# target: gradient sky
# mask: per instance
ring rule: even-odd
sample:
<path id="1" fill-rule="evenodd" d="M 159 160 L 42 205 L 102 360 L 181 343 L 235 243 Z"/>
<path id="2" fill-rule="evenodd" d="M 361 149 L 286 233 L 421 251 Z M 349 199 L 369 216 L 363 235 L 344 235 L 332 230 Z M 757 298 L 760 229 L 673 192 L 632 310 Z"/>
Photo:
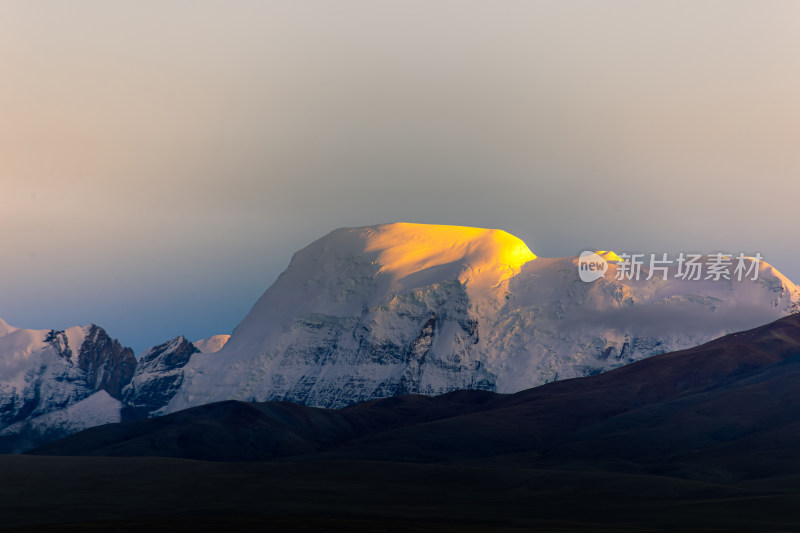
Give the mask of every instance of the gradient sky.
<path id="1" fill-rule="evenodd" d="M 573 255 L 584 249 L 758 252 L 795 281 L 800 281 L 800 253 L 796 249 L 800 202 L 800 1 L 737 1 L 395 1 L 254 2 L 150 1 L 137 2 L 4 0 L 0 10 L 0 317 L 19 327 L 56 328 L 95 322 L 138 351 L 182 333 L 192 339 L 231 331 L 299 249 L 335 228 L 399 221 L 499 227 L 519 236 L 539 256 Z"/>

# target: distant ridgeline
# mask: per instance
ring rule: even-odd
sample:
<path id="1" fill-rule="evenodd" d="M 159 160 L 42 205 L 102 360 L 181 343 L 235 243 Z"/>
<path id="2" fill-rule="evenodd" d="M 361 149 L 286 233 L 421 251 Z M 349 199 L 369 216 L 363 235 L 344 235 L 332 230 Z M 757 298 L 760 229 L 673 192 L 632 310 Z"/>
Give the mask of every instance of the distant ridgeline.
<path id="1" fill-rule="evenodd" d="M 758 263 L 756 279 L 688 279 L 667 268 L 664 276 L 617 276 L 620 256 L 608 251 L 598 253 L 604 270 L 592 281 L 581 281 L 580 257 L 537 258 L 523 241 L 501 230 L 399 223 L 336 230 L 296 253 L 285 271 L 263 295 L 229 338 L 222 336 L 193 343 L 179 337 L 147 351 L 137 359 L 96 325 L 60 332 L 22 330 L 0 324 L 0 442 L 6 451 L 22 450 L 89 426 L 133 417 L 154 416 L 220 400 L 236 399 L 250 401 L 286 400 L 312 406 L 339 407 L 365 400 L 411 393 L 434 395 L 465 388 L 510 393 L 557 380 L 600 373 L 653 355 L 695 346 L 724 334 L 767 323 L 798 310 L 800 289 L 766 262 Z"/>

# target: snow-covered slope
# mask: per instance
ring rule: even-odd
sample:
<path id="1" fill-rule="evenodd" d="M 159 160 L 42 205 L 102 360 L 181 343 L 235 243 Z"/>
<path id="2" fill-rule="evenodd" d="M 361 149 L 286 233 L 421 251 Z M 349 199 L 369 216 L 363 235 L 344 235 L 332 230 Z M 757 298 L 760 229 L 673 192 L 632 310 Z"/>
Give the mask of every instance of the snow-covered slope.
<path id="1" fill-rule="evenodd" d="M 14 451 L 18 446 L 10 442 L 24 434 L 25 440 L 34 441 L 36 432 L 46 427 L 49 422 L 55 425 L 49 435 L 60 434 L 58 429 L 81 428 L 77 421 L 71 425 L 63 421 L 67 419 L 95 420 L 99 418 L 88 416 L 82 418 L 76 414 L 82 409 L 79 405 L 91 407 L 97 402 L 81 403 L 101 391 L 116 402 L 118 415 L 122 389 L 131 380 L 136 364 L 133 352 L 109 337 L 103 329 L 94 325 L 73 327 L 63 331 L 18 329 L 0 320 L 0 451 Z M 102 402 L 108 412 L 114 410 L 110 402 Z"/>
<path id="2" fill-rule="evenodd" d="M 313 405 L 334 407 L 368 399 L 404 393 L 436 394 L 465 387 L 512 392 L 554 380 L 597 373 L 658 353 L 693 346 L 725 333 L 762 324 L 798 309 L 800 289 L 770 266 L 762 262 L 758 281 L 687 281 L 670 276 L 668 280 L 615 281 L 616 264 L 611 264 L 605 279 L 584 284 L 578 277 L 578 258 L 537 258 L 520 239 L 500 230 L 413 224 L 389 224 L 336 230 L 297 253 L 288 267 L 255 305 L 220 351 L 212 355 L 195 354 L 182 368 L 182 382 L 172 400 L 158 412 L 168 412 L 203 403 L 231 398 L 254 400 L 284 399 Z"/>
<path id="3" fill-rule="evenodd" d="M 230 335 L 218 334 L 205 339 L 197 340 L 192 343 L 201 353 L 208 354 L 217 352 L 226 344 L 230 337 Z"/>
<path id="4" fill-rule="evenodd" d="M 23 452 L 41 444 L 67 436 L 82 430 L 99 425 L 120 422 L 122 417 L 123 404 L 103 390 L 101 390 L 85 398 L 64 408 L 50 412 L 28 419 L 19 421 L 0 430 L 0 440 L 3 444 L 4 451 L 14 453 Z"/>

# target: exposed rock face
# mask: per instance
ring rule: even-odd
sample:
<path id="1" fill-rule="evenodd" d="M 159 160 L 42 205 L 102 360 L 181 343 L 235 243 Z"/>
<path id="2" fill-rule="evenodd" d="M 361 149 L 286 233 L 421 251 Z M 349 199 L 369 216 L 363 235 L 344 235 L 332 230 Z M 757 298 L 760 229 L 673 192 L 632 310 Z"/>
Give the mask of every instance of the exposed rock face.
<path id="1" fill-rule="evenodd" d="M 132 350 L 123 346 L 98 326 L 92 325 L 61 330 L 27 330 L 12 327 L 0 320 L 0 453 L 22 451 L 95 425 L 119 421 L 125 418 L 145 416 L 162 407 L 173 397 L 183 380 L 183 368 L 198 349 L 182 336 L 148 350 L 137 360 Z M 222 345 L 228 337 L 220 335 L 211 346 Z"/>
<path id="2" fill-rule="evenodd" d="M 139 358 L 133 378 L 123 391 L 123 399 L 126 404 L 136 408 L 143 409 L 150 413 L 164 406 L 172 397 L 183 382 L 183 368 L 188 362 L 193 354 L 200 352 L 191 342 L 180 336 L 163 344 L 149 349 Z"/>
<path id="3" fill-rule="evenodd" d="M 132 349 L 122 347 L 118 341 L 111 339 L 103 329 L 94 325 L 64 330 L 28 330 L 13 328 L 0 337 L 0 451 L 17 451 L 21 435 L 25 435 L 24 442 L 37 442 L 36 435 L 63 436 L 63 430 L 87 427 L 77 423 L 69 425 L 62 417 L 53 416 L 101 392 L 103 400 L 84 404 L 92 407 L 90 420 L 98 423 L 119 420 L 121 389 L 130 382 L 137 364 Z M 47 420 L 56 423 L 58 427 L 49 427 Z M 75 418 L 78 410 L 73 409 L 70 417 Z"/>
<path id="4" fill-rule="evenodd" d="M 78 365 L 87 375 L 88 384 L 96 390 L 103 390 L 116 399 L 122 399 L 122 389 L 131 381 L 137 366 L 137 362 L 133 352 L 130 348 L 122 347 L 117 339 L 111 339 L 103 329 L 95 325 L 91 325 L 83 344 L 79 350 Z"/>

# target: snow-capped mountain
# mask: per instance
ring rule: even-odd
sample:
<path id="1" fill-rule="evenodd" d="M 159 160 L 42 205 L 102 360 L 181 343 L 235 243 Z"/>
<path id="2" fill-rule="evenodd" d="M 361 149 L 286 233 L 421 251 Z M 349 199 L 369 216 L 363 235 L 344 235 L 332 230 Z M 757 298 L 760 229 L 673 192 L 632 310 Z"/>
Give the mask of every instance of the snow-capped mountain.
<path id="1" fill-rule="evenodd" d="M 668 271 L 668 279 L 615 280 L 619 264 L 611 262 L 605 277 L 592 283 L 581 282 L 578 273 L 579 258 L 537 258 L 521 240 L 501 230 L 399 223 L 337 230 L 296 253 L 289 266 L 254 306 L 221 350 L 212 355 L 196 354 L 181 368 L 181 383 L 174 396 L 157 414 L 218 400 L 238 399 L 263 401 L 281 399 L 317 406 L 336 407 L 369 399 L 407 393 L 436 394 L 463 388 L 513 392 L 559 379 L 595 374 L 656 354 L 697 345 L 723 334 L 763 324 L 799 309 L 800 289 L 771 266 L 761 262 L 756 280 L 686 280 L 676 277 L 675 266 Z"/>
<path id="2" fill-rule="evenodd" d="M 0 320 L 0 451 L 19 451 L 97 424 L 157 415 L 218 400 L 288 400 L 314 406 L 337 407 L 364 400 L 409 393 L 438 394 L 462 388 L 514 392 L 556 380 L 599 373 L 656 354 L 694 346 L 730 332 L 760 325 L 799 310 L 800 289 L 771 266 L 761 261 L 756 279 L 687 280 L 677 277 L 676 267 L 651 279 L 616 279 L 616 273 L 626 267 L 612 251 L 600 254 L 609 261 L 605 277 L 591 283 L 580 281 L 578 257 L 544 258 L 535 256 L 523 241 L 501 230 L 413 224 L 391 224 L 336 230 L 295 254 L 288 268 L 264 294 L 230 337 L 219 335 L 193 343 L 181 336 L 149 349 L 138 358 L 95 325 L 60 330 L 19 330 Z"/>
<path id="3" fill-rule="evenodd" d="M 97 325 L 73 327 L 63 331 L 19 329 L 0 319 L 0 453 L 19 451 L 96 425 L 120 421 L 125 418 L 145 416 L 162 407 L 171 399 L 183 380 L 182 368 L 192 356 L 201 350 L 181 336 L 147 350 L 137 359 L 130 348 L 125 348 Z M 198 342 L 211 354 L 226 343 L 228 335 L 218 335 Z"/>
<path id="4" fill-rule="evenodd" d="M 46 435 L 57 437 L 97 424 L 119 421 L 122 407 L 121 398 L 122 389 L 130 382 L 136 368 L 136 360 L 131 349 L 122 347 L 118 341 L 110 338 L 103 329 L 95 325 L 73 327 L 63 331 L 22 329 L 13 327 L 0 319 L 0 451 L 14 451 L 25 442 L 34 442 Z"/>

